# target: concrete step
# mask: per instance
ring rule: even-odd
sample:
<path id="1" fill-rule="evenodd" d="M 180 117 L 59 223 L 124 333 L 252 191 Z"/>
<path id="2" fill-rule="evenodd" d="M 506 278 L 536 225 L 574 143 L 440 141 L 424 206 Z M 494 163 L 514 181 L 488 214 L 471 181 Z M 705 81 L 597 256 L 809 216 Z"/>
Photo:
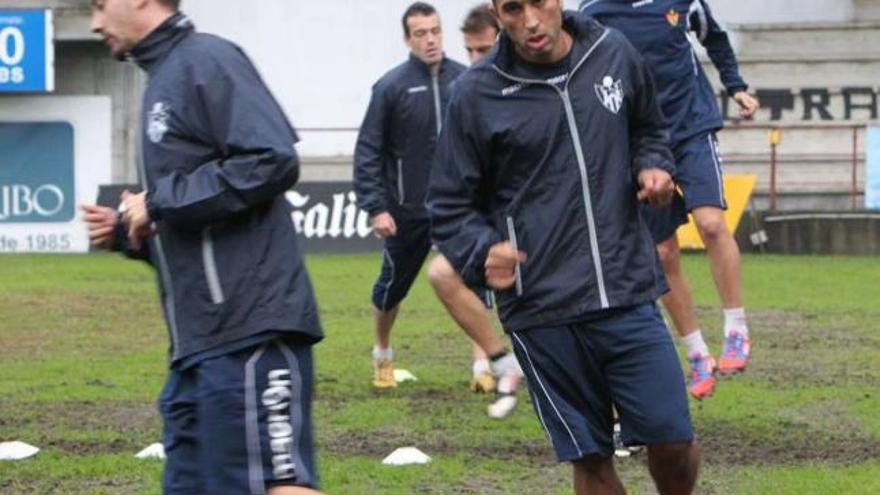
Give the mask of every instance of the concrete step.
<path id="1" fill-rule="evenodd" d="M 801 156 L 813 156 L 838 155 L 851 157 L 853 153 L 853 129 L 846 127 L 835 127 L 820 126 L 813 128 L 792 128 L 780 127 L 781 141 L 777 148 L 777 154 L 782 155 L 795 154 Z M 769 129 L 745 124 L 741 125 L 729 124 L 719 135 L 720 146 L 723 155 L 738 154 L 770 154 Z M 865 130 L 861 126 L 857 131 L 856 153 L 863 158 L 865 151 Z"/>
<path id="2" fill-rule="evenodd" d="M 863 20 L 880 20 L 880 0 L 855 0 L 855 4 L 856 18 Z"/>
<path id="3" fill-rule="evenodd" d="M 845 212 L 864 207 L 864 196 L 860 194 L 856 196 L 854 204 L 853 198 L 849 192 L 811 193 L 800 193 L 782 192 L 777 195 L 776 202 L 776 211 L 792 211 L 815 210 L 833 212 Z M 753 194 L 750 206 L 756 211 L 766 211 L 770 209 L 770 196 L 765 192 L 757 191 Z"/>
<path id="4" fill-rule="evenodd" d="M 850 61 L 828 61 L 818 62 L 801 59 L 793 61 L 776 61 L 765 58 L 738 57 L 741 74 L 753 88 L 830 88 L 861 86 L 877 88 L 880 83 L 880 60 L 864 61 L 855 63 Z M 710 80 L 716 87 L 721 88 L 717 72 L 710 61 L 704 61 L 703 66 Z"/>
<path id="5" fill-rule="evenodd" d="M 812 164 L 796 162 L 777 163 L 776 192 L 783 193 L 817 194 L 822 193 L 839 193 L 848 194 L 852 192 L 852 164 L 843 162 L 819 164 Z M 769 162 L 757 163 L 727 162 L 724 167 L 725 174 L 751 174 L 757 177 L 756 191 L 762 193 L 769 193 L 771 189 L 770 184 L 771 171 Z M 864 164 L 860 162 L 858 170 L 856 190 L 860 193 L 864 191 Z"/>
<path id="6" fill-rule="evenodd" d="M 317 157 L 310 156 L 306 156 L 300 158 L 301 164 L 300 182 L 350 182 L 353 178 L 353 156 L 347 156 Z"/>
<path id="7" fill-rule="evenodd" d="M 880 44 L 880 21 L 864 21 L 858 20 L 854 22 L 775 24 L 748 24 L 731 26 L 732 36 L 736 45 L 737 52 L 745 58 L 764 57 L 780 60 L 787 58 L 794 60 L 880 60 L 880 52 L 877 48 Z"/>

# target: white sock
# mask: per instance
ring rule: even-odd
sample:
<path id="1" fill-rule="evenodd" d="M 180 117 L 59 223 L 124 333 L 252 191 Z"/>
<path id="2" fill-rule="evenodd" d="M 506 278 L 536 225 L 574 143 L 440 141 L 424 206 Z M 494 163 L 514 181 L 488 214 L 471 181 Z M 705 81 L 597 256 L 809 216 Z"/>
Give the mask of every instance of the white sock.
<path id="1" fill-rule="evenodd" d="M 740 308 L 723 309 L 724 317 L 724 333 L 725 337 L 729 336 L 731 332 L 735 330 L 742 334 L 746 338 L 748 338 L 748 330 L 744 308 L 740 307 Z"/>
<path id="2" fill-rule="evenodd" d="M 503 394 L 514 392 L 514 384 L 517 380 L 513 379 L 513 374 L 521 377 L 523 373 L 516 357 L 513 352 L 507 352 L 503 357 L 491 362 L 491 370 L 498 380 L 497 391 Z"/>
<path id="3" fill-rule="evenodd" d="M 390 347 L 383 349 L 378 346 L 374 346 L 372 351 L 372 355 L 375 360 L 385 359 L 386 360 L 393 360 L 393 349 Z"/>
<path id="4" fill-rule="evenodd" d="M 698 354 L 705 356 L 709 355 L 709 351 L 701 332 L 699 329 L 681 338 L 687 349 L 687 355 Z"/>
<path id="5" fill-rule="evenodd" d="M 472 368 L 474 378 L 477 377 L 484 372 L 490 371 L 490 366 L 488 358 L 484 358 L 482 359 L 478 359 L 474 360 Z"/>

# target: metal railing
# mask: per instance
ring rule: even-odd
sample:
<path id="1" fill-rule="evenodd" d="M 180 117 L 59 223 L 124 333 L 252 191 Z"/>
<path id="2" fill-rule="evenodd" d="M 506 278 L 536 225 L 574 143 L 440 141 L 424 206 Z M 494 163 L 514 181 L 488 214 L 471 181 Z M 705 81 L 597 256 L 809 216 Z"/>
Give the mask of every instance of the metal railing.
<path id="1" fill-rule="evenodd" d="M 731 130 L 741 129 L 750 130 L 764 130 L 768 132 L 769 152 L 769 211 L 776 211 L 778 204 L 778 179 L 779 157 L 778 149 L 785 132 L 805 131 L 847 130 L 851 132 L 851 141 L 852 145 L 850 153 L 845 155 L 821 155 L 826 158 L 844 158 L 851 164 L 850 176 L 851 175 L 850 189 L 851 205 L 852 209 L 858 209 L 860 192 L 858 185 L 858 171 L 860 163 L 859 142 L 859 133 L 865 131 L 870 122 L 848 123 L 830 122 L 808 124 L 802 123 L 755 123 L 741 120 L 727 123 L 726 129 Z"/>
<path id="2" fill-rule="evenodd" d="M 850 130 L 852 142 L 851 153 L 845 156 L 841 155 L 822 155 L 823 158 L 837 159 L 846 158 L 851 164 L 851 179 L 850 192 L 852 209 L 858 209 L 858 201 L 860 194 L 858 183 L 858 171 L 860 162 L 859 145 L 859 132 L 864 132 L 869 122 L 848 123 L 826 122 L 808 124 L 804 123 L 757 123 L 750 121 L 736 119 L 726 122 L 726 130 L 763 130 L 769 133 L 769 211 L 777 211 L 779 193 L 778 189 L 779 147 L 785 132 L 803 131 Z M 303 133 L 355 133 L 359 132 L 359 127 L 304 127 L 297 130 Z"/>

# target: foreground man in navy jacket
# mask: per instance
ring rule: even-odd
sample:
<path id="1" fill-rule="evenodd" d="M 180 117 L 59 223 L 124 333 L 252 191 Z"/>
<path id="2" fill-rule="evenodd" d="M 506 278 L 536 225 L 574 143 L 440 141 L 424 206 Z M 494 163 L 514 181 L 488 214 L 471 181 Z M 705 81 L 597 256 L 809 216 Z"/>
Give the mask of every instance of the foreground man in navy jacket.
<path id="1" fill-rule="evenodd" d="M 716 67 L 727 92 L 739 106 L 742 118 L 752 117 L 759 103 L 747 93 L 747 85 L 740 75 L 737 62 L 728 37 L 713 17 L 706 0 L 656 0 L 635 2 L 628 0 L 583 0 L 581 4 L 581 12 L 623 32 L 645 58 L 657 81 L 658 98 L 671 132 L 671 146 L 676 162 L 676 182 L 684 192 L 684 202 L 675 208 L 642 211 L 656 241 L 671 291 L 662 299 L 687 349 L 690 368 L 690 393 L 699 399 L 712 395 L 715 384 L 714 373 L 716 364 L 702 336 L 687 283 L 680 266 L 676 227 L 686 221 L 685 210 L 692 213 L 698 231 L 706 246 L 716 286 L 723 306 L 724 322 L 724 342 L 717 368 L 724 374 L 745 371 L 750 355 L 750 341 L 741 292 L 739 247 L 727 228 L 723 213 L 727 206 L 724 198 L 721 163 L 716 134 L 723 126 L 715 95 L 688 37 L 688 31 L 693 31 Z"/>
<path id="2" fill-rule="evenodd" d="M 649 231 L 639 217 L 638 200 L 662 207 L 672 198 L 674 169 L 651 76 L 637 53 L 621 34 L 562 10 L 562 0 L 494 0 L 494 9 L 504 31 L 496 48 L 456 82 L 438 148 L 428 201 L 434 237 L 441 251 L 469 285 L 485 282 L 496 290 L 500 316 L 527 377 L 534 407 L 554 446 L 559 460 L 573 463 L 575 491 L 579 494 L 624 494 L 612 461 L 613 406 L 619 411 L 624 442 L 647 444 L 650 469 L 661 494 L 691 494 L 700 457 L 690 423 L 684 380 L 672 340 L 654 301 L 667 289 Z"/>
<path id="3" fill-rule="evenodd" d="M 299 168 L 295 150 L 296 134 L 247 57 L 229 41 L 195 32 L 190 20 L 178 11 L 179 0 L 93 0 L 92 29 L 102 36 L 116 58 L 130 58 L 148 73 L 149 82 L 144 94 L 139 171 L 144 193 L 123 195 L 121 219 L 110 209 L 84 206 L 91 239 L 96 247 L 116 249 L 149 262 L 156 268 L 171 344 L 171 370 L 160 403 L 164 426 L 163 442 L 167 456 L 163 486 L 164 494 L 237 494 L 304 495 L 317 493 L 310 415 L 312 384 L 311 345 L 323 337 L 310 282 L 302 262 L 284 193 L 298 180 Z"/>

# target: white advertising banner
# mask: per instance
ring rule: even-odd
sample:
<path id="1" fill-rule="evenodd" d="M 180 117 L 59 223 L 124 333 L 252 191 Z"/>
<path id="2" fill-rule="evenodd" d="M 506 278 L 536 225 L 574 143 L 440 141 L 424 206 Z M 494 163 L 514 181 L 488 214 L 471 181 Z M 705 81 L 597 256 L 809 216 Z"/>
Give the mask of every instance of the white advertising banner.
<path id="1" fill-rule="evenodd" d="M 111 182 L 111 101 L 109 97 L 75 97 L 30 96 L 0 99 L 0 218 L 0 253 L 83 253 L 90 249 L 79 205 L 96 203 L 99 186 Z"/>

